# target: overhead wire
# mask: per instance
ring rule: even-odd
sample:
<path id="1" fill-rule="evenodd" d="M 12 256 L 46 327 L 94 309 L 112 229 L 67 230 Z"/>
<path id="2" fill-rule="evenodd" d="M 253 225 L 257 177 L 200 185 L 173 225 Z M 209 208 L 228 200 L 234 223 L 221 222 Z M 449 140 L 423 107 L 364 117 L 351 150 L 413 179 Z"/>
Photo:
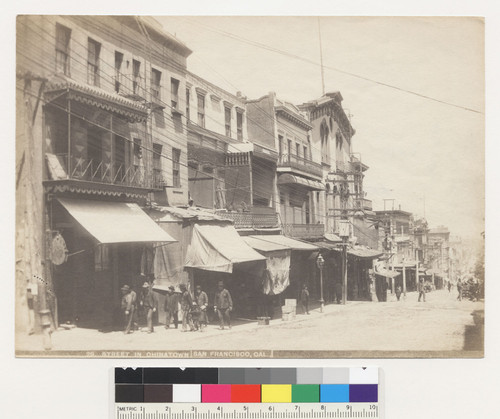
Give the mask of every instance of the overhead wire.
<path id="1" fill-rule="evenodd" d="M 205 173 L 197 171 L 209 177 L 216 178 L 213 174 L 209 173 Z M 109 77 L 112 82 L 114 80 L 114 76 L 110 76 L 108 73 L 104 72 L 102 73 Z M 101 60 L 104 64 L 110 67 L 114 68 L 112 65 L 103 60 Z M 43 30 L 50 36 L 54 38 L 54 36 L 46 31 L 42 27 L 41 29 Z M 169 160 L 173 160 L 167 156 L 162 154 L 161 157 L 166 158 Z M 130 77 L 123 73 L 124 78 L 131 80 Z M 308 212 L 303 210 L 296 207 L 292 207 L 302 212 Z M 87 59 L 79 54 L 77 53 L 86 63 Z M 40 62 L 35 60 L 31 60 L 36 64 L 40 65 Z M 143 85 L 139 87 L 146 92 L 146 89 Z M 250 187 L 241 187 L 237 189 L 247 189 Z M 165 136 L 168 139 L 172 141 L 178 141 Z M 222 125 L 219 121 L 213 120 L 217 123 L 222 126 Z M 189 167 L 189 164 L 183 164 L 181 165 Z M 166 106 L 171 107 L 171 106 L 164 102 L 163 102 Z M 148 150 L 154 153 L 158 153 L 153 150 Z M 54 69 L 51 68 L 46 68 L 50 71 Z M 266 196 L 262 196 L 262 198 L 269 198 Z M 25 58 L 32 59 L 31 57 L 27 57 Z M 171 122 L 167 120 L 167 124 Z M 83 70 L 82 73 L 86 73 Z M 319 214 L 315 215 L 319 217 Z M 81 43 L 79 44 L 84 46 Z M 214 92 L 217 94 L 218 92 Z M 142 148 L 146 149 L 145 147 Z M 247 118 L 248 121 L 248 115 Z M 77 116 L 79 115 L 74 115 Z M 172 125 L 173 127 L 173 122 Z M 270 133 L 273 134 L 275 133 Z"/>

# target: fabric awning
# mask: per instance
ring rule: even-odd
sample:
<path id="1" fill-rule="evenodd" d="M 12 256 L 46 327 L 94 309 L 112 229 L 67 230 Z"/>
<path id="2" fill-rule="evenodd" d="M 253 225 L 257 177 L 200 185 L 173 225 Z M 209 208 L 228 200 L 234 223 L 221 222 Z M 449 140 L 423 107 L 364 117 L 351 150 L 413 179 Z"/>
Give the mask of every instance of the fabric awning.
<path id="1" fill-rule="evenodd" d="M 271 243 L 276 245 L 285 246 L 293 250 L 297 250 L 316 251 L 320 249 L 316 246 L 281 235 L 266 235 L 256 236 L 254 235 L 249 237 L 259 240 Z"/>
<path id="2" fill-rule="evenodd" d="M 258 251 L 263 252 L 268 252 L 285 250 L 289 250 L 291 249 L 287 246 L 259 239 L 258 236 L 245 236 L 241 238 L 249 245 L 249 246 Z"/>
<path id="3" fill-rule="evenodd" d="M 206 270 L 231 273 L 233 270 L 233 265 L 239 263 L 257 261 L 263 261 L 267 259 L 250 247 L 239 235 L 235 228 L 231 225 L 203 225 L 195 224 L 193 228 L 193 236 L 187 250 L 185 262 L 185 267 L 196 268 Z"/>
<path id="4" fill-rule="evenodd" d="M 175 242 L 177 241 L 162 229 L 135 203 L 127 203 L 87 200 L 67 198 L 58 198 L 58 200 L 76 221 L 101 243 L 163 242 Z"/>
<path id="5" fill-rule="evenodd" d="M 325 239 L 330 242 L 337 243 L 341 243 L 342 241 L 342 239 L 338 236 L 336 234 L 330 233 L 325 233 L 324 236 Z"/>
<path id="6" fill-rule="evenodd" d="M 286 173 L 279 176 L 278 181 L 278 185 L 285 184 L 293 184 L 303 186 L 308 188 L 312 190 L 324 190 L 325 186 L 321 182 L 309 179 L 299 176 Z"/>
<path id="7" fill-rule="evenodd" d="M 395 271 L 390 270 L 383 268 L 378 268 L 374 271 L 375 275 L 383 276 L 389 278 L 394 278 L 400 275 L 400 273 Z"/>
<path id="8" fill-rule="evenodd" d="M 352 249 L 348 249 L 347 252 L 350 255 L 355 256 L 359 258 L 365 258 L 374 259 L 379 257 L 383 255 L 383 252 L 376 250 L 365 248 L 354 248 Z"/>

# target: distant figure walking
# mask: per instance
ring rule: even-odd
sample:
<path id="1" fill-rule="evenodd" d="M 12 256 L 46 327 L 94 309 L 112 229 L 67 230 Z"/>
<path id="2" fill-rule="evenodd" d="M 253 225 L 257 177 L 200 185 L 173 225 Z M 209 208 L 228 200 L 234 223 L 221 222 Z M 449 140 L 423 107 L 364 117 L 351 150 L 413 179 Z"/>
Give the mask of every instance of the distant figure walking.
<path id="1" fill-rule="evenodd" d="M 220 329 L 224 330 L 225 323 L 227 323 L 228 328 L 231 329 L 230 318 L 230 312 L 232 311 L 233 305 L 232 299 L 229 290 L 225 289 L 223 281 L 218 281 L 218 289 L 215 295 L 214 307 L 214 311 L 218 313 L 220 324 Z"/>
<path id="2" fill-rule="evenodd" d="M 308 315 L 310 314 L 309 311 L 308 307 L 309 303 L 309 295 L 308 287 L 304 284 L 302 289 L 300 299 L 303 311 L 303 313 Z"/>
<path id="3" fill-rule="evenodd" d="M 400 285 L 397 285 L 395 291 L 396 296 L 398 301 L 400 301 L 400 297 L 402 292 L 402 289 Z"/>
<path id="4" fill-rule="evenodd" d="M 418 302 L 422 301 L 421 300 L 422 297 L 424 303 L 426 301 L 425 292 L 425 288 L 424 279 L 422 278 L 419 279 L 418 289 L 419 293 Z"/>
<path id="5" fill-rule="evenodd" d="M 121 289 L 122 293 L 121 307 L 123 311 L 124 315 L 124 320 L 125 326 L 124 333 L 128 334 L 132 332 L 133 321 L 136 309 L 136 304 L 137 296 L 135 291 L 131 290 L 128 285 L 124 285 Z"/>
<path id="6" fill-rule="evenodd" d="M 457 292 L 458 290 L 457 300 L 461 301 L 462 300 L 462 296 L 463 286 L 462 282 L 459 280 L 457 283 Z"/>
<path id="7" fill-rule="evenodd" d="M 342 285 L 340 281 L 335 283 L 335 295 L 337 304 L 341 304 L 342 300 Z"/>
<path id="8" fill-rule="evenodd" d="M 447 287 L 450 294 L 451 290 L 451 281 L 448 281 Z"/>

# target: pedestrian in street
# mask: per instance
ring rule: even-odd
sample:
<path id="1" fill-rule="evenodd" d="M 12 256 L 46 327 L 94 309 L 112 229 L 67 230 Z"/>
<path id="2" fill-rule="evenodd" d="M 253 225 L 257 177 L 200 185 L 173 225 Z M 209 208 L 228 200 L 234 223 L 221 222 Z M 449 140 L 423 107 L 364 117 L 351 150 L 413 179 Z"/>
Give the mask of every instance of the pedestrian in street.
<path id="1" fill-rule="evenodd" d="M 134 331 L 132 329 L 133 325 L 133 320 L 135 315 L 136 309 L 136 304 L 137 296 L 135 291 L 131 290 L 129 285 L 125 285 L 121 288 L 122 294 L 121 307 L 123 311 L 125 327 L 124 332 L 126 335 Z"/>
<path id="2" fill-rule="evenodd" d="M 147 329 L 147 333 L 154 333 L 153 322 L 153 315 L 157 310 L 157 300 L 154 294 L 153 288 L 152 287 L 152 283 L 146 281 L 143 285 L 143 297 L 141 301 L 141 304 L 146 315 Z"/>
<path id="3" fill-rule="evenodd" d="M 193 303 L 191 295 L 184 284 L 180 284 L 179 288 L 180 288 L 181 292 L 180 301 L 181 309 L 183 314 L 182 321 L 182 331 L 185 332 L 187 331 L 187 327 L 189 324 L 190 331 L 194 331 L 194 327 L 190 313 Z"/>
<path id="4" fill-rule="evenodd" d="M 309 311 L 308 307 L 309 303 L 309 293 L 308 288 L 306 284 L 304 284 L 302 288 L 300 299 L 303 311 L 303 313 L 308 315 L 310 314 Z"/>
<path id="5" fill-rule="evenodd" d="M 164 306 L 164 310 L 166 314 L 166 318 L 165 329 L 169 329 L 173 319 L 176 330 L 178 327 L 178 311 L 179 295 L 175 292 L 175 288 L 172 286 L 168 286 L 168 292 L 166 296 Z"/>
<path id="6" fill-rule="evenodd" d="M 451 290 L 451 281 L 448 281 L 447 287 L 450 294 Z"/>
<path id="7" fill-rule="evenodd" d="M 341 304 L 342 300 L 342 283 L 339 281 L 335 283 L 335 293 L 337 304 Z"/>
<path id="8" fill-rule="evenodd" d="M 224 330 L 225 323 L 227 323 L 228 328 L 231 329 L 230 318 L 230 312 L 232 311 L 233 305 L 232 299 L 229 291 L 225 288 L 222 280 L 218 282 L 218 289 L 215 295 L 214 308 L 218 315 L 220 323 L 220 329 Z"/>
<path id="9" fill-rule="evenodd" d="M 424 279 L 422 278 L 419 279 L 418 289 L 419 293 L 418 302 L 422 301 L 421 300 L 422 297 L 424 303 L 426 301 L 425 296 L 425 288 Z"/>
<path id="10" fill-rule="evenodd" d="M 397 298 L 397 301 L 400 301 L 400 297 L 402 292 L 402 289 L 400 285 L 397 285 L 395 289 L 395 293 Z"/>
<path id="11" fill-rule="evenodd" d="M 383 278 L 382 283 L 382 288 L 381 293 L 382 301 L 386 302 L 387 300 L 387 292 L 388 286 L 387 279 L 385 278 Z"/>
<path id="12" fill-rule="evenodd" d="M 199 329 L 201 333 L 204 327 L 208 326 L 208 318 L 207 313 L 208 301 L 208 297 L 206 293 L 202 289 L 200 285 L 197 285 L 195 289 L 195 299 L 200 311 L 199 316 Z"/>
<path id="13" fill-rule="evenodd" d="M 458 290 L 457 300 L 461 301 L 462 299 L 463 285 L 461 281 L 462 280 L 458 280 L 457 285 L 457 292 Z"/>

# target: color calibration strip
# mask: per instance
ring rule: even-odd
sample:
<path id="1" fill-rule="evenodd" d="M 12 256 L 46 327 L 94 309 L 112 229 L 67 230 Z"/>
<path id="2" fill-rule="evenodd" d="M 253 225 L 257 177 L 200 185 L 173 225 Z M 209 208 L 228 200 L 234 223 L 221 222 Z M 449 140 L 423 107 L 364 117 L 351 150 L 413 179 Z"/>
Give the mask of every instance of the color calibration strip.
<path id="1" fill-rule="evenodd" d="M 233 403 L 377 403 L 379 398 L 378 379 L 378 368 L 368 367 L 364 368 L 233 368 L 157 368 L 115 369 L 115 403 L 216 403 L 220 404 Z"/>

